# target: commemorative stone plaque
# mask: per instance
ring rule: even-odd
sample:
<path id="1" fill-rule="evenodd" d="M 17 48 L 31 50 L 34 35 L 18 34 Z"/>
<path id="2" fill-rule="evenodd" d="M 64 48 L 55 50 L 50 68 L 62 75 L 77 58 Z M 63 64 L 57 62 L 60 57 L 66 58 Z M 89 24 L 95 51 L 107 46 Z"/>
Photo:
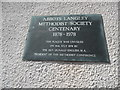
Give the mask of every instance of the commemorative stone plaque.
<path id="1" fill-rule="evenodd" d="M 52 60 L 75 61 L 90 61 L 109 62 L 109 55 L 108 53 L 106 40 L 104 31 L 103 20 L 101 15 L 99 14 L 88 14 L 84 15 L 70 15 L 42 16 L 32 16 L 31 23 L 29 28 L 28 33 L 26 40 L 26 44 L 23 57 L 23 60 Z"/>

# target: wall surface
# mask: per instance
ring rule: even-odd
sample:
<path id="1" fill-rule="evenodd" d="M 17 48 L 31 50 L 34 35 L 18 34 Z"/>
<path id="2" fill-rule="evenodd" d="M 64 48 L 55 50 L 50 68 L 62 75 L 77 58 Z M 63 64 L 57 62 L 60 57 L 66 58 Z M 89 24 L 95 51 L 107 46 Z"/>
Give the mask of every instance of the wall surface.
<path id="1" fill-rule="evenodd" d="M 2 36 L 2 3 L 0 1 L 0 90 L 1 90 L 2 84 L 2 61 L 1 56 L 2 58 L 2 38 L 1 40 Z"/>
<path id="2" fill-rule="evenodd" d="M 2 32 L 2 71 L 2 87 L 5 88 L 38 88 L 40 87 L 45 88 L 49 87 L 54 88 L 52 87 L 67 88 L 72 88 L 76 87 L 83 88 L 101 88 L 99 87 L 108 88 L 114 88 L 118 86 L 118 32 L 118 3 L 116 2 L 88 2 L 90 3 L 84 2 L 48 2 L 38 2 L 40 3 L 32 2 L 34 3 L 26 2 L 2 2 L 2 16 L 3 20 L 2 27 L 3 27 Z M 70 14 L 102 14 L 104 22 L 106 36 L 110 58 L 110 64 L 103 63 L 77 62 L 73 62 L 41 61 L 22 61 L 22 57 L 24 49 L 25 44 L 25 40 L 29 26 L 31 17 L 37 15 L 37 16 L 42 15 L 67 15 Z"/>

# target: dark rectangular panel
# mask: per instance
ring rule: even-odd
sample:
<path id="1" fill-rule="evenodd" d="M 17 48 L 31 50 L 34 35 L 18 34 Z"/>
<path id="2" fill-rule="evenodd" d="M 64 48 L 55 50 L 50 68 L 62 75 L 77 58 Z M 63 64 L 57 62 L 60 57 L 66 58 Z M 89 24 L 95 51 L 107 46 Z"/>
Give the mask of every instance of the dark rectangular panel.
<path id="1" fill-rule="evenodd" d="M 23 60 L 54 60 L 73 61 L 94 61 L 109 62 L 109 57 L 107 47 L 104 30 L 103 21 L 102 16 L 99 14 L 88 14 L 84 15 L 70 15 L 42 16 L 32 16 L 31 22 L 28 33 L 26 41 L 26 44 L 23 57 Z"/>

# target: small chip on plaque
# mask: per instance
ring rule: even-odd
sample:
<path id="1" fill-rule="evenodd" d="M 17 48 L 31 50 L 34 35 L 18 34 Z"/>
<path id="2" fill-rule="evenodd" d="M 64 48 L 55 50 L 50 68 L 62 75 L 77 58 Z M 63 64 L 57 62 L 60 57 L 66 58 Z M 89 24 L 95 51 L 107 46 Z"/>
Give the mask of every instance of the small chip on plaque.
<path id="1" fill-rule="evenodd" d="M 37 61 L 41 60 L 45 60 L 66 61 L 83 61 L 102 62 L 110 62 L 109 57 L 105 35 L 103 22 L 102 15 L 100 14 L 86 14 L 82 15 L 64 15 L 44 16 L 32 16 L 30 25 L 26 39 L 26 44 L 24 50 L 23 60 L 37 60 Z"/>

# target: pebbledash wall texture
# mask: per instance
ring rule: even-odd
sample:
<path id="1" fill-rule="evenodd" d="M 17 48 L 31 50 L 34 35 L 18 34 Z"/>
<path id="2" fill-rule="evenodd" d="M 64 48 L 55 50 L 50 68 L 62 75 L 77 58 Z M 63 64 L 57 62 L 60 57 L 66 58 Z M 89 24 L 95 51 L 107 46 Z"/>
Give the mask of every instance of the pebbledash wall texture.
<path id="1" fill-rule="evenodd" d="M 2 2 L 2 16 L 3 20 L 2 27 L 3 27 L 2 32 L 2 82 L 2 88 L 114 88 L 118 86 L 118 48 L 119 50 L 118 43 L 118 3 L 116 2 L 38 2 L 40 3 L 32 2 Z M 81 62 L 77 62 L 49 61 L 23 61 L 22 58 L 23 53 L 25 44 L 25 41 L 28 30 L 30 24 L 31 16 L 50 15 L 67 15 L 69 14 L 102 14 L 104 22 L 104 27 L 107 41 L 108 45 L 108 49 L 110 57 L 110 63 Z"/>

